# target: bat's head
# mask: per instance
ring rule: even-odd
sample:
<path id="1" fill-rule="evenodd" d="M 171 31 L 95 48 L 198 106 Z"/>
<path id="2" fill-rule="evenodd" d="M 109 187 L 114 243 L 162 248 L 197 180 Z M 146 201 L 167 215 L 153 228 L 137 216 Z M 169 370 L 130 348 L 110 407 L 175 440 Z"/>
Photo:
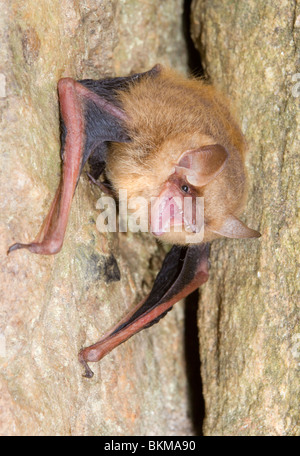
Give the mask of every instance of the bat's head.
<path id="1" fill-rule="evenodd" d="M 163 70 L 154 78 L 148 78 L 133 86 L 129 93 L 123 93 L 121 99 L 124 110 L 128 115 L 127 127 L 132 141 L 126 144 L 116 144 L 108 158 L 107 171 L 115 189 L 127 188 L 128 198 L 141 197 L 148 202 L 145 208 L 148 215 L 148 226 L 153 234 L 164 242 L 175 244 L 185 244 L 209 241 L 218 237 L 243 238 L 258 237 L 259 233 L 249 228 L 238 218 L 246 199 L 246 178 L 244 162 L 245 146 L 243 135 L 228 109 L 228 103 L 214 88 L 196 80 L 188 80 L 168 70 Z"/>
<path id="2" fill-rule="evenodd" d="M 164 181 L 159 188 L 159 196 L 151 203 L 150 224 L 152 234 L 169 243 L 186 244 L 200 242 L 206 242 L 219 237 L 240 238 L 260 237 L 258 232 L 246 226 L 238 217 L 244 205 L 246 193 L 245 188 L 245 171 L 242 157 L 236 150 L 230 153 L 225 146 L 217 143 L 212 137 L 194 134 L 188 138 L 184 135 L 165 142 L 162 147 L 159 154 L 161 159 L 171 149 L 176 158 L 165 172 Z M 190 147 L 185 148 L 188 142 Z"/>
<path id="3" fill-rule="evenodd" d="M 246 196 L 246 181 L 243 156 L 232 146 L 230 152 L 224 144 L 217 143 L 213 137 L 195 133 L 181 133 L 170 138 L 165 139 L 155 152 L 141 158 L 138 167 L 136 163 L 136 157 L 130 159 L 128 154 L 124 162 L 115 167 L 113 176 L 116 189 L 127 189 L 128 207 L 147 218 L 147 229 L 161 241 L 173 244 L 186 244 L 207 242 L 219 237 L 240 238 L 260 237 L 258 232 L 246 226 L 238 217 L 243 208 Z"/>

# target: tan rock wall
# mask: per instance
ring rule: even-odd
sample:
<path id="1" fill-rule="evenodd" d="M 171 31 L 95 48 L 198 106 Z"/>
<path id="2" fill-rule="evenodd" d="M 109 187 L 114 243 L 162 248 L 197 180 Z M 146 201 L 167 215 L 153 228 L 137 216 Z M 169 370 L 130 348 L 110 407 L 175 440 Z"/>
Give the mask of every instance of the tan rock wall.
<path id="1" fill-rule="evenodd" d="M 38 1 L 2 0 L 0 4 L 0 88 L 1 136 L 0 191 L 0 427 L 0 435 L 186 435 L 193 431 L 188 417 L 187 390 L 183 352 L 183 313 L 180 305 L 159 325 L 140 334 L 116 350 L 95 367 L 95 377 L 90 380 L 84 379 L 77 358 L 78 349 L 95 341 L 150 289 L 161 258 L 161 252 L 154 241 L 141 236 L 112 235 L 106 238 L 96 230 L 95 222 L 99 213 L 95 205 L 101 191 L 91 186 L 84 174 L 78 185 L 63 249 L 58 255 L 49 257 L 35 256 L 26 251 L 18 251 L 6 257 L 7 246 L 16 241 L 30 241 L 37 233 L 48 208 L 58 182 L 60 170 L 58 111 L 56 87 L 58 79 L 64 76 L 79 78 L 121 75 L 150 68 L 156 62 L 168 63 L 182 70 L 186 67 L 185 47 L 181 31 L 182 0 L 153 1 L 59 0 Z M 107 268 L 112 254 L 116 258 L 122 276 L 121 282 L 111 282 Z"/>
<path id="2" fill-rule="evenodd" d="M 237 241 L 218 241 L 213 244 L 211 259 L 212 266 L 210 280 L 203 290 L 199 312 L 200 344 L 206 413 L 204 431 L 206 435 L 299 435 L 299 370 L 300 366 L 299 287 L 299 170 L 299 99 L 299 42 L 300 12 L 298 2 L 282 1 L 194 0 L 192 8 L 192 36 L 197 47 L 200 51 L 204 67 L 211 80 L 228 95 L 236 109 L 249 145 L 248 167 L 249 175 L 249 197 L 244 219 L 252 227 L 261 231 L 261 240 Z"/>

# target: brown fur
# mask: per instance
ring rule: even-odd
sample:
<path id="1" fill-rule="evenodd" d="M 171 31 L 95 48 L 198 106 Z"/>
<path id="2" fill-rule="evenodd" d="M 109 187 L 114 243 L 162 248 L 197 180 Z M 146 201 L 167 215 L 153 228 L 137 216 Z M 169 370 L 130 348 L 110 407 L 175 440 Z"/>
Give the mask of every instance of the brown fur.
<path id="1" fill-rule="evenodd" d="M 229 215 L 239 215 L 245 202 L 246 191 L 245 156 L 245 141 L 237 124 L 230 113 L 227 100 L 213 87 L 198 79 L 187 79 L 172 70 L 163 68 L 156 77 L 145 78 L 133 85 L 128 92 L 121 92 L 118 97 L 127 116 L 127 127 L 132 143 L 112 143 L 107 163 L 107 174 L 116 191 L 127 188 L 128 198 L 142 196 L 150 200 L 150 197 L 157 196 L 172 173 L 174 166 L 185 151 L 212 144 L 220 144 L 228 151 L 229 157 L 224 170 L 213 180 L 203 187 L 197 189 L 199 196 L 204 196 L 205 228 L 204 242 L 220 236 L 214 230 L 219 231 Z M 185 233 L 170 233 L 162 234 L 161 239 L 167 242 L 180 244 L 185 243 Z"/>

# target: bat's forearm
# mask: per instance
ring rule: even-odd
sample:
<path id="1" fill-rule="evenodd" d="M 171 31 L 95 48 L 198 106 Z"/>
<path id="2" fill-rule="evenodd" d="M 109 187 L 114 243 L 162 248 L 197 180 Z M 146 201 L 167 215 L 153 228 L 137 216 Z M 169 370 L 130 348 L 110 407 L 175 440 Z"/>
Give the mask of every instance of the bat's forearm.
<path id="1" fill-rule="evenodd" d="M 187 296 L 208 280 L 208 266 L 209 247 L 207 243 L 186 248 L 174 246 L 170 252 L 166 257 L 161 270 L 157 277 L 150 295 L 144 300 L 131 312 L 112 330 L 106 334 L 96 343 L 89 347 L 82 349 L 79 354 L 79 359 L 85 368 L 85 372 L 84 376 L 91 377 L 93 373 L 86 362 L 94 362 L 98 361 L 115 348 L 138 332 L 154 324 L 170 310 L 175 303 Z"/>

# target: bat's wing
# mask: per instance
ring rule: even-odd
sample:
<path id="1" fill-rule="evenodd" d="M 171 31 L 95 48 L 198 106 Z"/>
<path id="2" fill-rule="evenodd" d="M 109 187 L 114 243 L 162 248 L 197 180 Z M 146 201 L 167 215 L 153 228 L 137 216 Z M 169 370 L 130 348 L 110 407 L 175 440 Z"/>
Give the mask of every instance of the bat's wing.
<path id="1" fill-rule="evenodd" d="M 174 246 L 166 256 L 161 269 L 154 283 L 152 290 L 147 298 L 140 303 L 122 320 L 111 331 L 106 334 L 96 343 L 89 347 L 82 349 L 78 356 L 85 369 L 85 377 L 92 377 L 93 373 L 86 362 L 96 362 L 103 358 L 106 354 L 141 330 L 149 327 L 160 320 L 172 307 L 175 303 L 184 298 L 208 280 L 208 268 L 209 244 L 201 244 L 187 247 L 178 246 Z"/>
<path id="2" fill-rule="evenodd" d="M 76 81 L 70 78 L 61 79 L 58 84 L 58 90 L 60 106 L 61 130 L 61 146 L 62 169 L 61 180 L 48 214 L 45 219 L 39 233 L 33 242 L 29 244 L 16 243 L 9 248 L 8 253 L 16 249 L 25 248 L 34 253 L 45 254 L 53 254 L 59 252 L 62 246 L 69 215 L 72 200 L 77 183 L 85 163 L 90 157 L 92 168 L 92 176 L 97 179 L 105 167 L 107 147 L 108 141 L 125 142 L 130 140 L 123 126 L 126 116 L 116 98 L 116 91 L 125 90 L 128 86 L 146 75 L 156 75 L 160 69 L 158 65 L 148 72 L 138 74 L 124 78 L 112 78 L 98 81 L 90 80 Z"/>

